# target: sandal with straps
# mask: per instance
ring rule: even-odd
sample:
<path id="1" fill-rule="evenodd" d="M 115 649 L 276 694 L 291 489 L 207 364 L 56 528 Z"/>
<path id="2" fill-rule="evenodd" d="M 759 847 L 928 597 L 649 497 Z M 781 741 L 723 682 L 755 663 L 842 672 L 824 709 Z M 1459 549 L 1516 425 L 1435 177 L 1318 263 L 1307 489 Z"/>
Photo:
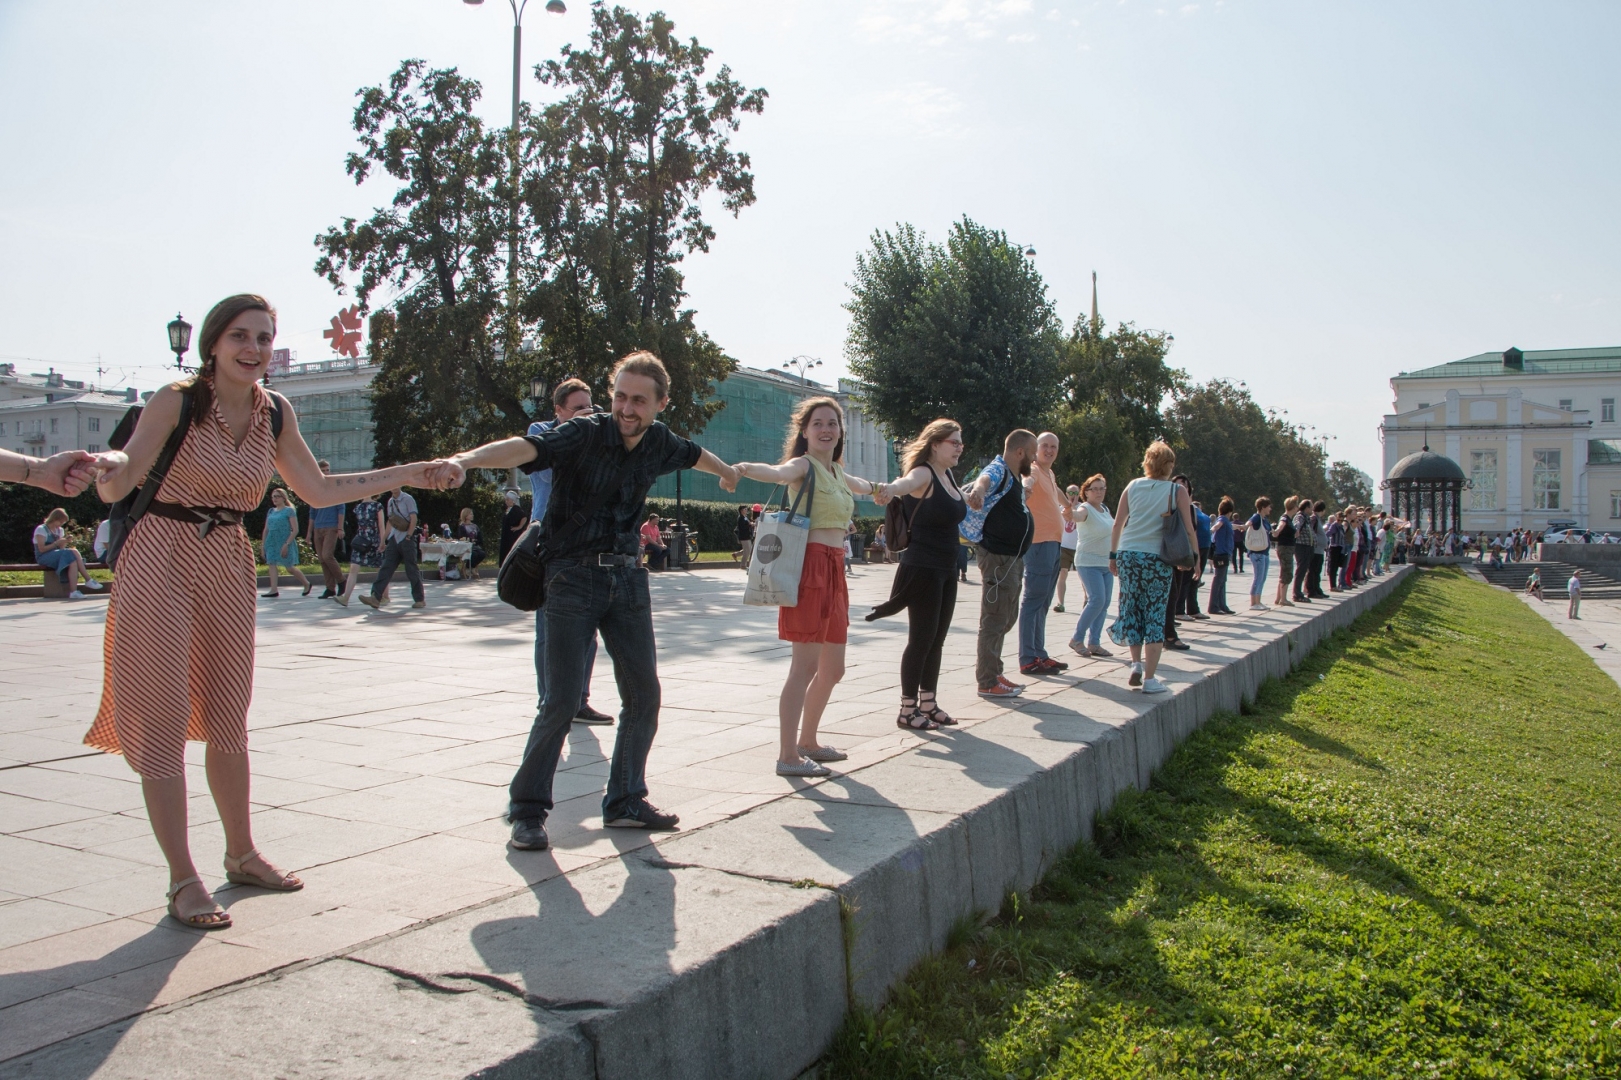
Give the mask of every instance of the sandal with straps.
<path id="1" fill-rule="evenodd" d="M 938 727 L 958 726 L 958 722 L 938 706 L 937 702 L 931 695 L 927 704 L 921 701 L 918 706 L 919 713 L 929 719 Z"/>
<path id="2" fill-rule="evenodd" d="M 904 699 L 897 718 L 897 726 L 903 730 L 918 731 L 930 731 L 935 730 L 940 726 L 921 712 L 915 703 L 909 704 Z"/>
<path id="3" fill-rule="evenodd" d="M 246 871 L 244 867 L 249 860 L 260 856 L 257 849 L 252 849 L 242 856 L 236 857 L 226 854 L 224 860 L 227 880 L 233 884 L 254 886 L 269 890 L 286 892 L 297 891 L 304 887 L 304 883 L 294 875 L 280 874 L 278 879 L 271 879 Z"/>
<path id="4" fill-rule="evenodd" d="M 232 924 L 232 919 L 229 913 L 216 906 L 213 910 L 186 916 L 180 915 L 176 903 L 176 898 L 181 891 L 192 884 L 202 885 L 200 877 L 194 875 L 180 881 L 172 883 L 167 893 L 167 910 L 170 917 L 186 926 L 205 931 L 229 928 Z"/>

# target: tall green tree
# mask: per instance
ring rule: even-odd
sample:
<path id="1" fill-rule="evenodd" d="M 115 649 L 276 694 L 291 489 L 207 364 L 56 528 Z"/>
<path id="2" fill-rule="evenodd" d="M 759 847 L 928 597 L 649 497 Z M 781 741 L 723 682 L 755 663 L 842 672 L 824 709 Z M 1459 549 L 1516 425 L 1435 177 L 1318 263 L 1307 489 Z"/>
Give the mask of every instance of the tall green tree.
<path id="1" fill-rule="evenodd" d="M 1256 496 L 1268 495 L 1279 510 L 1288 495 L 1329 496 L 1325 455 L 1320 445 L 1306 438 L 1303 432 L 1274 412 L 1262 409 L 1246 388 L 1226 380 L 1216 379 L 1181 390 L 1166 413 L 1166 424 L 1173 448 L 1177 451 L 1177 468 L 1193 481 L 1197 497 L 1207 511 L 1213 511 L 1221 495 L 1232 495 L 1241 512 L 1250 509 Z"/>
<path id="2" fill-rule="evenodd" d="M 1059 356 L 1062 330 L 1037 269 L 1004 235 L 965 218 L 954 224 L 944 245 L 931 244 L 917 228 L 903 223 L 893 232 L 875 232 L 870 250 L 858 255 L 848 310 L 852 315 L 846 347 L 851 369 L 866 385 L 864 404 L 881 425 L 901 438 L 914 433 L 937 417 L 950 417 L 963 425 L 966 462 L 982 461 L 996 454 L 1010 429 L 1041 426 L 1060 397 Z"/>
<path id="3" fill-rule="evenodd" d="M 722 209 L 735 215 L 756 200 L 749 156 L 730 145 L 744 115 L 762 112 L 767 91 L 745 89 L 724 66 L 708 75 L 709 48 L 676 36 L 673 22 L 660 12 L 643 19 L 619 5 L 611 8 L 599 1 L 593 5 L 590 43 L 536 67 L 537 79 L 565 96 L 530 119 L 523 191 L 535 257 L 526 315 L 541 325 L 546 367 L 556 378 L 572 372 L 600 385 L 616 356 L 635 348 L 650 348 L 664 359 L 672 380 L 671 406 L 664 418 L 680 431 L 698 432 L 720 404 L 709 399 L 715 382 L 736 367 L 714 341 L 697 329 L 678 264 L 690 253 L 707 251 L 716 233 L 704 216 L 704 200 L 714 192 Z"/>
<path id="4" fill-rule="evenodd" d="M 1375 499 L 1372 477 L 1343 460 L 1334 462 L 1328 471 L 1327 484 L 1335 508 L 1353 505 L 1362 506 L 1372 505 Z"/>
<path id="5" fill-rule="evenodd" d="M 360 148 L 348 156 L 346 169 L 358 185 L 380 172 L 400 182 L 392 200 L 363 221 L 347 217 L 315 238 L 320 253 L 315 269 L 341 292 L 352 290 L 364 310 L 380 290 L 397 292 L 385 339 L 373 338 L 372 351 L 381 368 L 373 391 L 378 460 L 389 461 L 508 433 L 529 421 L 522 402 L 530 374 L 521 356 L 507 357 L 497 347 L 501 310 L 499 249 L 506 219 L 497 188 L 506 166 L 502 145 L 471 111 L 480 96 L 480 86 L 451 69 L 431 69 L 421 60 L 406 60 L 384 85 L 362 89 L 352 118 Z"/>
<path id="6" fill-rule="evenodd" d="M 1110 492 L 1117 492 L 1140 473 L 1141 457 L 1149 444 L 1167 433 L 1162 408 L 1171 394 L 1185 385 L 1185 374 L 1166 362 L 1173 336 L 1165 332 L 1140 329 L 1130 322 L 1121 323 L 1111 333 L 1100 318 L 1079 317 L 1061 347 L 1059 368 L 1064 396 L 1049 425 L 1060 438 L 1060 455 L 1054 466 L 1061 484 L 1080 483 L 1097 472 L 1107 476 Z"/>

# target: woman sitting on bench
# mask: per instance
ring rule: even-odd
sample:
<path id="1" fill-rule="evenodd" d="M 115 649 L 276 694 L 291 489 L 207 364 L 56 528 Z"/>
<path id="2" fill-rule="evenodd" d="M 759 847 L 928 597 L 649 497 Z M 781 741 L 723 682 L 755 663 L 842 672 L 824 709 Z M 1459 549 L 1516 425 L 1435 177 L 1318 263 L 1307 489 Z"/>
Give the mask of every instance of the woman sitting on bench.
<path id="1" fill-rule="evenodd" d="M 79 552 L 71 546 L 65 528 L 68 518 L 67 512 L 59 507 L 49 512 L 42 525 L 36 527 L 33 534 L 33 542 L 37 563 L 42 567 L 56 572 L 61 582 L 69 588 L 69 599 L 84 599 L 77 584 L 82 580 L 84 588 L 98 592 L 103 586 L 89 576 Z"/>

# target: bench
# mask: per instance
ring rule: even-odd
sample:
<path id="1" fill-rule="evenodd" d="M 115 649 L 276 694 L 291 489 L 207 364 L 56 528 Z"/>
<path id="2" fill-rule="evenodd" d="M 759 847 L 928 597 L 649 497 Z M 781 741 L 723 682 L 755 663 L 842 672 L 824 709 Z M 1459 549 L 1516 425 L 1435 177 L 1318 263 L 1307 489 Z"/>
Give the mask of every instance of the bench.
<path id="1" fill-rule="evenodd" d="M 42 574 L 43 586 L 43 595 L 48 598 L 66 598 L 71 590 L 60 581 L 56 572 L 45 568 L 36 563 L 21 563 L 19 564 L 0 564 L 0 572 L 38 572 Z M 104 562 L 86 562 L 86 570 L 109 569 Z M 110 589 L 111 583 L 103 582 L 105 589 Z"/>

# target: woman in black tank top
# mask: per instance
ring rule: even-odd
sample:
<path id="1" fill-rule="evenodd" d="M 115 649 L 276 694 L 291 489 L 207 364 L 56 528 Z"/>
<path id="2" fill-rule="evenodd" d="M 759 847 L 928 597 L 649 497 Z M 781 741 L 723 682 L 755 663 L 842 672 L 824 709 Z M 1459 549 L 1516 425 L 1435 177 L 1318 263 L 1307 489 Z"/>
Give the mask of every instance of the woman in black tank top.
<path id="1" fill-rule="evenodd" d="M 869 621 L 908 609 L 910 634 L 901 662 L 902 700 L 897 726 L 912 730 L 932 730 L 957 723 L 935 702 L 943 646 L 954 613 L 957 585 L 958 525 L 964 520 L 968 508 L 950 472 L 962 454 L 961 428 L 953 421 L 941 419 L 931 423 L 907 449 L 905 459 L 906 476 L 888 487 L 887 496 L 904 498 L 903 508 L 910 522 L 910 541 L 902 553 L 889 600 L 867 616 Z"/>

